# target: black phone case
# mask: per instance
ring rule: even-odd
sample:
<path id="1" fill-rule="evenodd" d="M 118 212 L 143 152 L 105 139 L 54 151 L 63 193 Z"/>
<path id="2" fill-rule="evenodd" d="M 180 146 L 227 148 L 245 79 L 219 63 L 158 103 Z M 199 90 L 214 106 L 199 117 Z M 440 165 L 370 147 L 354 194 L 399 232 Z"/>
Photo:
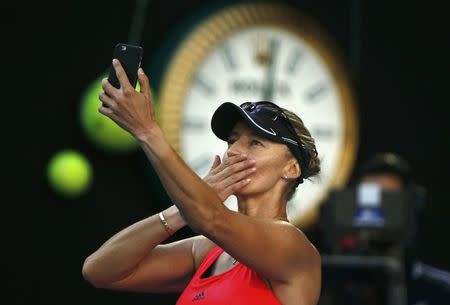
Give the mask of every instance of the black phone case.
<path id="1" fill-rule="evenodd" d="M 139 46 L 135 45 L 127 44 L 123 43 L 119 43 L 114 47 L 113 58 L 118 59 L 123 67 L 132 86 L 136 88 L 137 80 L 137 72 L 140 66 L 143 55 L 143 48 Z M 111 65 L 108 78 L 109 82 L 116 88 L 120 88 L 120 84 L 116 74 L 113 66 Z"/>

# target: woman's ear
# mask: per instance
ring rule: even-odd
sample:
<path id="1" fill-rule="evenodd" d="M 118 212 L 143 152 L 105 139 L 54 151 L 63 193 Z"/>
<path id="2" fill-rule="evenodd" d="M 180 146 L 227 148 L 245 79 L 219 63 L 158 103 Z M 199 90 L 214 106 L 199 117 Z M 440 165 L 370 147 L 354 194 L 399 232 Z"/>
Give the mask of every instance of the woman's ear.
<path id="1" fill-rule="evenodd" d="M 289 160 L 288 163 L 283 170 L 283 177 L 285 177 L 288 179 L 295 179 L 301 176 L 301 170 L 298 161 L 294 158 L 293 158 Z"/>

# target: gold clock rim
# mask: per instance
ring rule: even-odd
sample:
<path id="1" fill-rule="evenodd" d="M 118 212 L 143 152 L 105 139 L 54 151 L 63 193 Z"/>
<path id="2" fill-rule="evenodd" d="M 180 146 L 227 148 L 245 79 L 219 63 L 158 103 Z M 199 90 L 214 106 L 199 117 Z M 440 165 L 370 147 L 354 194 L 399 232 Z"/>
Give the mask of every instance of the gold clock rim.
<path id="1" fill-rule="evenodd" d="M 292 223 L 299 227 L 304 227 L 313 223 L 318 215 L 318 208 L 330 189 L 342 186 L 347 182 L 355 161 L 359 135 L 358 128 L 359 124 L 356 113 L 353 90 L 340 56 L 334 44 L 317 23 L 297 9 L 285 4 L 259 3 L 257 4 L 240 4 L 231 6 L 214 14 L 198 25 L 182 42 L 169 64 L 160 88 L 160 125 L 168 140 L 177 152 L 184 156 L 180 146 L 181 118 L 183 110 L 183 100 L 189 85 L 199 65 L 212 49 L 230 35 L 239 30 L 249 26 L 271 26 L 289 31 L 305 40 L 312 49 L 316 51 L 327 67 L 335 80 L 341 99 L 341 104 L 344 117 L 344 124 L 343 147 L 337 163 L 340 167 L 336 174 L 320 193 L 317 199 L 305 213 L 290 219 Z"/>

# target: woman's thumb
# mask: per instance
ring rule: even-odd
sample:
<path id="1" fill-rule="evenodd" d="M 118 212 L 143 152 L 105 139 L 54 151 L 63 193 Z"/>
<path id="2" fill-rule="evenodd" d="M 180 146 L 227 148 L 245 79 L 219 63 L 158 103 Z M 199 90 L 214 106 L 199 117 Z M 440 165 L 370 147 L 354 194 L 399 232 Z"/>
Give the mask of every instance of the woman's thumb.
<path id="1" fill-rule="evenodd" d="M 221 164 L 221 161 L 220 156 L 216 155 L 215 156 L 214 161 L 212 166 L 211 169 L 214 169 Z"/>
<path id="2" fill-rule="evenodd" d="M 138 73 L 138 79 L 140 86 L 140 92 L 147 96 L 147 98 L 152 99 L 152 95 L 148 77 L 145 74 L 142 68 L 139 68 Z"/>

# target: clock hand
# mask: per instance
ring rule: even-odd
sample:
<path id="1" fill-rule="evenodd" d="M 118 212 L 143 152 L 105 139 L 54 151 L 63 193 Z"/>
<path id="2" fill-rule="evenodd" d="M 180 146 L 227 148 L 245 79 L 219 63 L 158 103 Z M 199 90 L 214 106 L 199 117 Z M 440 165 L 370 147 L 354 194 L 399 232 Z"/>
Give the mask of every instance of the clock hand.
<path id="1" fill-rule="evenodd" d="M 278 47 L 278 43 L 275 39 L 271 39 L 269 47 L 269 55 L 268 66 L 266 70 L 265 80 L 262 87 L 262 99 L 267 101 L 271 101 L 273 98 L 274 93 L 275 71 L 276 58 Z"/>

